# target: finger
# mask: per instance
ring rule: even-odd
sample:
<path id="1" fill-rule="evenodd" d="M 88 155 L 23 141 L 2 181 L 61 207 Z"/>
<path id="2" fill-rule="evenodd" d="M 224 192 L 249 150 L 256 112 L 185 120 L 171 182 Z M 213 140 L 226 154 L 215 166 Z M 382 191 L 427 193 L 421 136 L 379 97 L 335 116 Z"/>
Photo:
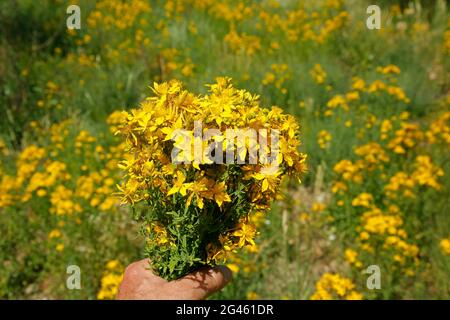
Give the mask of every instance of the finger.
<path id="1" fill-rule="evenodd" d="M 144 259 L 142 260 L 136 261 L 132 263 L 128 266 L 127 267 L 124 272 L 124 277 L 128 279 L 135 279 L 139 281 L 143 279 L 150 279 L 157 276 L 154 276 L 150 269 L 150 264 L 148 259 Z"/>
<path id="2" fill-rule="evenodd" d="M 226 266 L 219 266 L 214 268 L 206 268 L 192 273 L 177 280 L 172 281 L 168 283 L 177 294 L 175 299 L 191 299 L 195 300 L 200 299 L 204 299 L 211 294 L 220 290 L 228 283 L 229 283 L 232 277 L 231 271 Z"/>
<path id="3" fill-rule="evenodd" d="M 126 269 L 125 269 L 122 282 L 119 286 L 118 293 L 116 299 L 146 299 L 148 289 L 151 288 L 160 287 L 168 283 L 168 281 L 157 276 L 156 277 L 150 269 L 149 259 L 145 259 L 131 263 Z"/>

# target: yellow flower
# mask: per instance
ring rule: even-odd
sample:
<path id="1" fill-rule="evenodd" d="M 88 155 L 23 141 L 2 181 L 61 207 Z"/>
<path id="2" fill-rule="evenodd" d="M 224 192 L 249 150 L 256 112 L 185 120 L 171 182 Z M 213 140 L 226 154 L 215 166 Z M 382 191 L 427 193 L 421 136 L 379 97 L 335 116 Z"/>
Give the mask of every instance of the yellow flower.
<path id="1" fill-rule="evenodd" d="M 118 288 L 123 278 L 123 267 L 118 260 L 111 260 L 107 262 L 105 272 L 104 272 L 100 281 L 100 289 L 97 295 L 97 299 L 101 300 L 108 299 L 115 299 L 118 292 Z"/>
<path id="2" fill-rule="evenodd" d="M 354 290 L 355 286 L 350 279 L 340 276 L 339 274 L 325 273 L 316 283 L 316 289 L 310 300 L 321 300 L 344 299 L 362 299 L 362 295 Z"/>
<path id="3" fill-rule="evenodd" d="M 362 240 L 368 240 L 370 238 L 370 234 L 368 232 L 364 231 L 359 234 L 359 239 Z"/>
<path id="4" fill-rule="evenodd" d="M 261 168 L 260 172 L 258 172 L 252 175 L 253 178 L 259 181 L 262 181 L 261 189 L 262 193 L 268 190 L 273 192 L 278 184 L 279 184 L 279 176 L 281 175 L 281 171 L 278 170 L 278 167 L 274 166 L 267 166 L 262 168 Z"/>
<path id="5" fill-rule="evenodd" d="M 317 213 L 320 212 L 324 211 L 326 209 L 326 205 L 322 203 L 318 202 L 314 202 L 311 208 L 312 211 Z"/>
<path id="6" fill-rule="evenodd" d="M 227 194 L 225 185 L 224 181 L 219 183 L 215 183 L 211 190 L 210 191 L 210 195 L 216 202 L 219 207 L 221 207 L 224 202 L 230 202 L 231 200 L 230 196 Z"/>
<path id="7" fill-rule="evenodd" d="M 323 84 L 325 81 L 327 76 L 326 73 L 320 64 L 315 64 L 313 68 L 310 70 L 310 74 L 314 81 L 318 84 Z"/>
<path id="8" fill-rule="evenodd" d="M 400 74 L 400 72 L 401 72 L 399 67 L 395 65 L 391 64 L 384 67 L 379 67 L 378 66 L 377 71 L 383 74 Z"/>
<path id="9" fill-rule="evenodd" d="M 348 188 L 345 183 L 344 183 L 340 181 L 336 181 L 338 182 L 334 182 L 331 189 L 333 193 L 344 192 L 348 190 Z"/>
<path id="10" fill-rule="evenodd" d="M 217 78 L 215 83 L 208 85 L 208 94 L 196 95 L 183 88 L 181 82 L 175 80 L 153 85 L 153 95 L 142 101 L 139 107 L 128 112 L 123 120 L 122 114 L 116 114 L 117 122 L 111 116 L 111 122 L 124 137 L 123 159 L 119 166 L 126 174 L 126 179 L 119 187 L 122 202 L 134 205 L 139 211 L 149 204 L 153 209 L 142 217 L 145 226 L 151 227 L 144 233 L 147 238 L 146 249 L 156 269 L 161 270 L 161 276 L 169 278 L 187 271 L 189 261 L 181 257 L 180 248 L 185 247 L 183 233 L 193 233 L 187 238 L 207 247 L 188 253 L 203 261 L 198 252 L 207 252 L 206 264 L 212 265 L 226 260 L 229 254 L 239 248 L 244 247 L 253 252 L 259 250 L 255 244 L 256 226 L 251 221 L 256 212 L 268 210 L 272 201 L 278 197 L 281 179 L 288 175 L 299 179 L 306 168 L 305 164 L 306 156 L 299 152 L 300 139 L 298 122 L 295 117 L 285 114 L 280 107 L 262 108 L 259 104 L 259 97 L 246 91 L 234 88 L 230 78 Z M 93 177 L 79 179 L 77 194 L 99 209 L 113 205 L 108 199 L 104 189 L 110 188 L 106 184 L 106 175 L 101 175 L 99 186 Z M 273 85 L 283 93 L 283 82 L 289 77 L 290 70 L 286 64 L 271 65 L 271 72 L 275 75 Z M 222 133 L 249 128 L 261 139 L 226 139 Z M 161 256 L 161 252 L 168 250 L 173 254 L 179 254 L 180 258 L 175 270 L 169 270 L 167 259 Z M 205 239 L 206 222 L 215 221 L 215 239 Z M 241 36 L 231 31 L 228 40 L 230 47 Z M 253 163 L 251 147 L 256 147 L 261 160 Z M 226 155 L 229 162 L 229 150 L 233 151 L 232 160 L 236 165 L 222 164 Z M 162 52 L 163 56 L 169 55 L 173 61 L 176 52 Z M 168 248 L 167 244 L 173 242 L 180 246 Z M 100 153 L 104 153 L 104 149 L 91 148 Z M 245 211 L 245 223 L 242 219 L 242 207 Z M 275 144 L 275 133 L 279 138 L 279 144 Z M 210 137 L 211 130 L 217 133 Z"/>
<path id="11" fill-rule="evenodd" d="M 196 199 L 196 204 L 201 210 L 204 206 L 204 202 L 203 199 L 208 191 L 208 185 L 210 184 L 207 178 L 203 178 L 201 179 L 193 182 L 189 184 L 188 183 L 187 189 L 189 190 L 190 194 L 186 202 L 186 208 L 190 205 L 192 200 L 195 195 Z"/>
<path id="12" fill-rule="evenodd" d="M 57 238 L 61 237 L 62 235 L 60 231 L 61 230 L 55 229 L 53 230 L 48 234 L 48 238 L 50 239 Z"/>
<path id="13" fill-rule="evenodd" d="M 401 154 L 406 154 L 407 150 L 413 148 L 422 140 L 424 135 L 422 131 L 420 131 L 419 125 L 410 123 L 402 123 L 401 128 L 395 132 L 395 137 L 390 140 L 388 144 L 388 148 L 393 150 L 394 153 Z"/>
<path id="14" fill-rule="evenodd" d="M 248 244 L 253 246 L 256 245 L 254 241 L 254 239 L 256 235 L 256 229 L 254 225 L 253 224 L 245 223 L 243 222 L 238 225 L 238 229 L 237 230 L 233 232 L 233 236 L 237 237 L 239 238 L 238 242 L 238 246 L 241 247 Z"/>
<path id="15" fill-rule="evenodd" d="M 248 293 L 247 291 L 247 300 L 256 300 L 260 299 L 260 297 L 257 293 L 253 291 L 249 291 Z"/>
<path id="16" fill-rule="evenodd" d="M 227 264 L 227 267 L 234 273 L 238 273 L 240 268 L 239 267 L 237 264 L 236 264 L 231 263 Z"/>
<path id="17" fill-rule="evenodd" d="M 327 131 L 325 130 L 321 130 L 318 134 L 317 139 L 318 137 L 318 143 L 321 149 L 325 149 L 329 147 L 330 146 L 330 142 L 332 138 L 331 134 Z"/>
<path id="18" fill-rule="evenodd" d="M 389 162 L 389 157 L 380 144 L 375 142 L 371 142 L 362 146 L 358 146 L 355 150 L 355 154 L 363 158 L 368 169 L 371 170 L 375 169 L 376 165 L 382 162 Z"/>
<path id="19" fill-rule="evenodd" d="M 352 89 L 361 91 L 364 90 L 366 85 L 364 80 L 360 78 L 356 77 L 353 77 Z"/>
<path id="20" fill-rule="evenodd" d="M 71 215 L 75 213 L 78 213 L 82 211 L 80 204 L 75 202 L 73 198 L 73 191 L 67 188 L 60 184 L 51 195 L 50 200 L 52 206 L 49 211 L 58 215 Z"/>
<path id="21" fill-rule="evenodd" d="M 224 38 L 224 42 L 228 44 L 233 51 L 238 52 L 242 50 L 244 52 L 249 56 L 251 56 L 259 50 L 260 50 L 261 46 L 260 40 L 258 36 L 249 35 L 245 33 L 238 34 L 233 28 Z"/>
<path id="22" fill-rule="evenodd" d="M 352 200 L 352 206 L 359 206 L 368 207 L 372 206 L 374 200 L 372 195 L 368 193 L 362 193 Z"/>
<path id="23" fill-rule="evenodd" d="M 351 249 L 346 249 L 344 253 L 345 258 L 347 262 L 351 265 L 353 265 L 358 268 L 362 267 L 362 262 L 357 259 L 358 255 L 359 254 L 355 251 Z"/>
<path id="24" fill-rule="evenodd" d="M 107 262 L 106 267 L 106 268 L 110 270 L 114 270 L 118 268 L 120 266 L 120 262 L 117 260 L 111 260 Z"/>
<path id="25" fill-rule="evenodd" d="M 387 196 L 391 198 L 397 198 L 397 192 L 401 192 L 404 197 L 411 198 L 415 197 L 413 190 L 416 183 L 407 173 L 400 171 L 390 178 L 388 184 L 384 188 Z"/>
<path id="26" fill-rule="evenodd" d="M 345 299 L 348 300 L 361 300 L 363 299 L 363 295 L 362 294 L 355 291 L 351 291 L 346 297 Z"/>
<path id="27" fill-rule="evenodd" d="M 349 160 L 345 159 L 340 161 L 334 166 L 333 170 L 337 173 L 341 175 L 344 180 L 350 180 L 357 183 L 361 183 L 363 178 L 361 172 L 364 164 L 360 161 L 354 163 Z M 338 189 L 335 189 L 336 193 L 339 190 L 343 190 L 345 191 L 347 187 L 343 184 L 337 185 Z"/>
<path id="28" fill-rule="evenodd" d="M 438 182 L 438 178 L 444 176 L 444 172 L 441 168 L 437 166 L 432 163 L 431 157 L 424 155 L 418 155 L 416 159 L 415 165 L 416 169 L 411 176 L 419 185 L 424 185 L 429 186 L 437 190 L 441 190 L 441 186 Z"/>
<path id="29" fill-rule="evenodd" d="M 347 101 L 345 97 L 341 95 L 337 95 L 333 97 L 327 102 L 327 107 L 330 109 L 334 109 L 338 107 L 340 107 L 345 111 L 349 111 L 349 107 Z"/>
<path id="30" fill-rule="evenodd" d="M 445 238 L 440 241 L 440 246 L 444 254 L 449 255 L 450 255 L 450 238 Z"/>
<path id="31" fill-rule="evenodd" d="M 172 188 L 168 191 L 167 195 L 169 196 L 178 192 L 183 196 L 185 196 L 187 192 L 187 187 L 189 187 L 191 185 L 183 182 L 187 179 L 186 178 L 182 171 L 177 171 L 176 174 L 176 179 L 174 183 Z"/>

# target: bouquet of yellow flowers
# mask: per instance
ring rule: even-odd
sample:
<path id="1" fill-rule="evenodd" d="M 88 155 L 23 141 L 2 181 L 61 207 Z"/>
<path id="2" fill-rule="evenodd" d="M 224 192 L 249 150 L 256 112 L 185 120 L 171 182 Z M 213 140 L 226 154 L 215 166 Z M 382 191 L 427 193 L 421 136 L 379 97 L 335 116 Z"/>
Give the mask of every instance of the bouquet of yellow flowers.
<path id="1" fill-rule="evenodd" d="M 132 204 L 135 218 L 142 222 L 142 232 L 146 240 L 146 253 L 150 259 L 152 269 L 158 275 L 169 280 L 178 278 L 204 265 L 213 266 L 226 261 L 228 255 L 240 248 L 255 245 L 254 239 L 257 232 L 255 225 L 251 223 L 251 216 L 268 209 L 279 192 L 280 183 L 286 175 L 299 178 L 306 169 L 305 162 L 306 156 L 298 151 L 300 143 L 298 123 L 293 116 L 284 114 L 279 107 L 263 108 L 259 107 L 259 97 L 246 91 L 234 88 L 229 78 L 218 78 L 215 84 L 208 85 L 210 93 L 203 95 L 194 95 L 186 90 L 178 80 L 153 85 L 154 96 L 146 98 L 137 109 L 131 110 L 118 130 L 126 139 L 127 148 L 126 159 L 119 164 L 126 173 L 126 179 L 119 187 L 123 202 Z"/>

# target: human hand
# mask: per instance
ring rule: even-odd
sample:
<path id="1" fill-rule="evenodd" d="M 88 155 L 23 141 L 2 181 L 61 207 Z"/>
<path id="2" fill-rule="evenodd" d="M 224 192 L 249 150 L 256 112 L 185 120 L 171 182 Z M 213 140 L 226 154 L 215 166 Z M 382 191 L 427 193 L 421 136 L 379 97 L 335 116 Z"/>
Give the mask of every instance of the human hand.
<path id="1" fill-rule="evenodd" d="M 119 287 L 119 291 L 116 298 L 122 300 L 196 300 L 204 299 L 211 294 L 220 290 L 231 280 L 232 273 L 226 266 L 221 266 L 214 268 L 205 268 L 187 275 L 177 280 L 168 281 L 155 275 L 148 269 L 149 265 L 148 259 L 144 259 L 131 264 L 126 268 L 122 282 Z"/>

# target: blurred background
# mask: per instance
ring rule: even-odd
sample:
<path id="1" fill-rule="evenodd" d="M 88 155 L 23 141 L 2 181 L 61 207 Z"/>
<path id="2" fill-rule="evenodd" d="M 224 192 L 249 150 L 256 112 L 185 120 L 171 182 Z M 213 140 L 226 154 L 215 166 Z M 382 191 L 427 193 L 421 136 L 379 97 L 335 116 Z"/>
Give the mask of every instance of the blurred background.
<path id="1" fill-rule="evenodd" d="M 191 92 L 204 93 L 217 76 L 230 76 L 238 87 L 260 95 L 262 106 L 278 106 L 298 117 L 302 127 L 302 151 L 308 154 L 309 171 L 302 184 L 288 183 L 270 213 L 257 219 L 260 226 L 257 251 L 238 253 L 227 263 L 234 273 L 234 281 L 213 299 L 448 299 L 450 295 L 450 210 L 449 206 L 450 114 L 449 74 L 450 56 L 450 16 L 447 1 L 393 1 L 333 0 L 301 1 L 277 0 L 249 1 L 179 0 L 158 1 L 132 0 L 67 1 L 57 0 L 8 0 L 0 2 L 0 299 L 113 299 L 125 266 L 142 257 L 143 244 L 129 208 L 121 205 L 114 193 L 123 176 L 117 166 L 125 150 L 122 139 L 114 135 L 123 115 L 120 111 L 136 107 L 141 99 L 151 94 L 150 84 L 179 78 Z M 366 25 L 368 5 L 377 4 L 381 9 L 381 29 L 369 30 Z M 81 29 L 71 31 L 66 26 L 68 5 L 78 4 L 81 14 Z M 66 286 L 68 265 L 81 267 L 81 290 L 69 290 Z M 381 288 L 368 289 L 366 269 L 373 264 L 380 268 Z"/>

